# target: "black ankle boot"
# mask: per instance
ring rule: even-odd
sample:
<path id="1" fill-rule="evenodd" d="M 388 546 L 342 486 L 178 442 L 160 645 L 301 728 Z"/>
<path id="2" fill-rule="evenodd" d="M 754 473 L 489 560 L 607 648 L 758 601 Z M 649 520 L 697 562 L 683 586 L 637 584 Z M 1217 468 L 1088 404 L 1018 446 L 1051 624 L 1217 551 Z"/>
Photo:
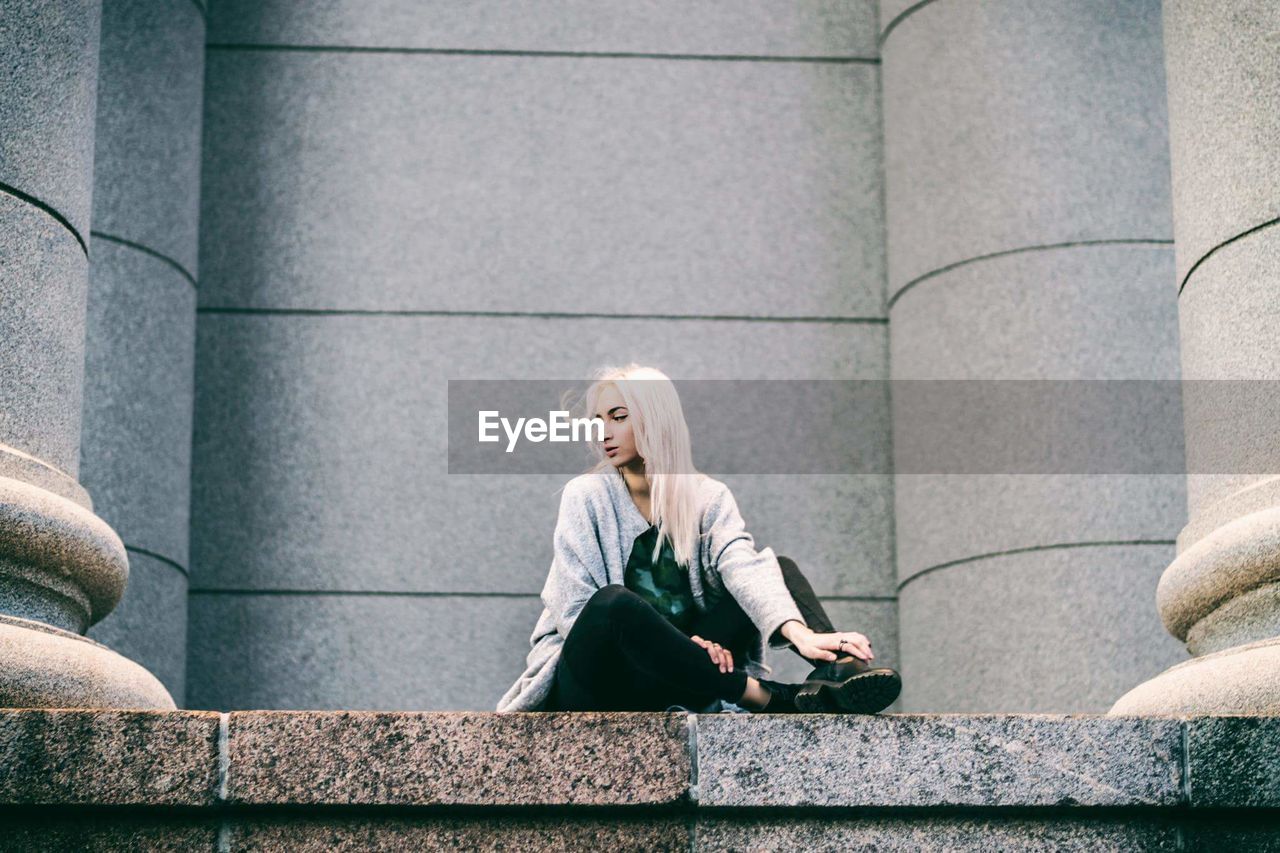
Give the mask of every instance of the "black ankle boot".
<path id="1" fill-rule="evenodd" d="M 829 661 L 816 666 L 791 699 L 803 712 L 821 712 L 825 709 L 848 713 L 876 714 L 894 702 L 901 692 L 901 678 L 895 670 L 887 667 L 873 667 L 859 658 L 844 662 Z"/>
<path id="2" fill-rule="evenodd" d="M 763 679 L 759 679 L 759 684 L 769 691 L 771 696 L 764 708 L 753 711 L 757 713 L 801 713 L 795 702 L 795 697 L 803 685 L 799 684 L 777 682 Z"/>

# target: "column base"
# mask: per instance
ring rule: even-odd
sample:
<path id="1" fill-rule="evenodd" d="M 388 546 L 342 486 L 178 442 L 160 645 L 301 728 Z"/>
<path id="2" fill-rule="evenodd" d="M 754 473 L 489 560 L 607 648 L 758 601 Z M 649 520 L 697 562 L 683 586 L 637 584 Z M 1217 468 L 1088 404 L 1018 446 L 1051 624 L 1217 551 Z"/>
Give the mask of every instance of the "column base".
<path id="1" fill-rule="evenodd" d="M 93 640 L 31 620 L 0 614 L 0 708 L 101 708 L 174 710 L 176 706 L 166 688 L 145 668 Z"/>
<path id="2" fill-rule="evenodd" d="M 1135 687 L 1119 699 L 1107 713 L 1114 715 L 1199 714 L 1280 714 L 1280 636 L 1237 646 L 1186 661 Z"/>

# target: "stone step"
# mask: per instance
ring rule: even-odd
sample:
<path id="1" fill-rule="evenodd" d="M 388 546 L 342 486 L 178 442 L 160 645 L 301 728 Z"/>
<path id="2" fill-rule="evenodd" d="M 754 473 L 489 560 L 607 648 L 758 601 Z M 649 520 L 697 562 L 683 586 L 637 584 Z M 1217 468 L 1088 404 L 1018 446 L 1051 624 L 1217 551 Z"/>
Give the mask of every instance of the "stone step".
<path id="1" fill-rule="evenodd" d="M 112 839 L 153 839 L 161 849 L 307 849 L 374 849 L 383 844 L 527 848 L 614 845 L 626 849 L 759 849 L 903 845 L 903 849 L 985 849 L 1048 844 L 1044 849 L 1175 849 L 1197 833 L 1252 833 L 1250 839 L 1280 842 L 1280 717 L 1136 717 L 1018 714 L 753 715 L 749 714 L 298 711 L 135 711 L 0 709 L 0 822 L 11 829 L 5 850 L 78 846 L 65 833 L 91 832 L 95 849 L 112 849 Z"/>

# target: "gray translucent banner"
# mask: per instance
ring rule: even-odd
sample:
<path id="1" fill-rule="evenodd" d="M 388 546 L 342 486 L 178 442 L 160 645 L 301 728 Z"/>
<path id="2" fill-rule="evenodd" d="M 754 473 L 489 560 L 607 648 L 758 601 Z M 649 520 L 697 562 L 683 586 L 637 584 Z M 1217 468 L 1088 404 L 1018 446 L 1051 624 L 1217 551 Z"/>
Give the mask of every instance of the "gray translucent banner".
<path id="1" fill-rule="evenodd" d="M 1280 382 L 1254 380 L 673 380 L 690 433 L 694 470 L 715 474 L 1280 474 Z M 448 469 L 451 474 L 578 474 L 601 457 L 585 422 L 573 440 L 572 419 L 587 418 L 582 399 L 590 382 L 580 380 L 448 380 Z"/>

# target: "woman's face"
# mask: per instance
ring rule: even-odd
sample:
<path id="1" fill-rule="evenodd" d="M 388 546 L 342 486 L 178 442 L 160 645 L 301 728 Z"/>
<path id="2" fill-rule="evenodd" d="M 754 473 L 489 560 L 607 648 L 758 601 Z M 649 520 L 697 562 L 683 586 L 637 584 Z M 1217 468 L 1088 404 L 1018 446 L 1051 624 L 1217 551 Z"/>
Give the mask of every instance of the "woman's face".
<path id="1" fill-rule="evenodd" d="M 593 415 L 604 420 L 604 441 L 603 448 L 606 456 L 615 468 L 620 468 L 640 460 L 636 448 L 628 410 L 615 385 L 605 385 L 597 403 L 597 412 Z"/>

